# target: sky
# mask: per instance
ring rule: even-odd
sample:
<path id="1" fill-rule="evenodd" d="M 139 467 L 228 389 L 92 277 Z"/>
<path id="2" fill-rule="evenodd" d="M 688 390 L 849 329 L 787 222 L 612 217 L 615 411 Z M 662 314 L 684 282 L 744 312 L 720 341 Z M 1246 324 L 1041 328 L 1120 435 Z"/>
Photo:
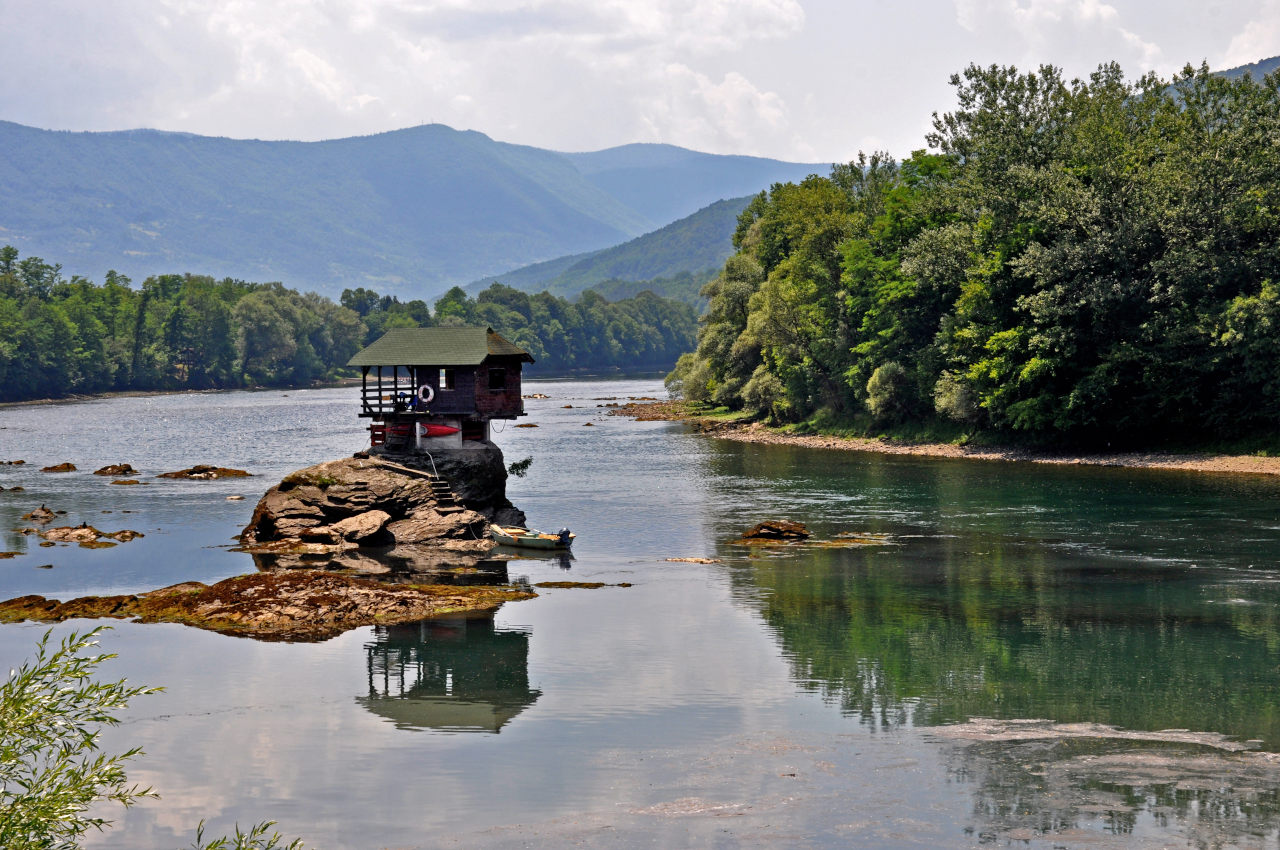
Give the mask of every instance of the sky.
<path id="1" fill-rule="evenodd" d="M 480 131 L 498 140 L 564 151 L 588 151 L 634 142 L 662 142 L 714 153 L 758 155 L 803 162 L 844 162 L 863 150 L 886 150 L 901 157 L 922 146 L 934 112 L 945 112 L 955 104 L 948 78 L 968 65 L 1060 66 L 1069 76 L 1085 76 L 1102 62 L 1117 60 L 1131 78 L 1152 70 L 1168 77 L 1189 62 L 1222 70 L 1280 54 L 1280 0 L 583 0 L 0 0 L 0 27 L 6 34 L 0 57 L 0 119 L 48 129 L 93 131 L 150 128 L 236 138 L 314 140 L 364 135 L 428 123 Z"/>

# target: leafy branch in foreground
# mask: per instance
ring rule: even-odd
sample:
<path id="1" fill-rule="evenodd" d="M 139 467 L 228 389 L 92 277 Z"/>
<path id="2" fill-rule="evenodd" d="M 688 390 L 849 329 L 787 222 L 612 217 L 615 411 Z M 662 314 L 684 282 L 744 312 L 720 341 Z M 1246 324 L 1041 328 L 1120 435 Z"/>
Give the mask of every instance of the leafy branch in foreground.
<path id="1" fill-rule="evenodd" d="M 102 627 L 83 633 L 71 633 L 55 649 L 50 646 L 51 631 L 40 639 L 34 660 L 13 671 L 0 689 L 0 846 L 11 850 L 73 848 L 90 828 L 101 830 L 111 821 L 86 814 L 92 805 L 101 800 L 115 801 L 127 807 L 140 798 L 157 796 L 151 788 L 128 784 L 123 764 L 141 752 L 138 747 L 116 755 L 99 754 L 99 727 L 119 723 L 114 714 L 136 696 L 158 692 L 159 688 L 127 686 L 125 680 L 109 683 L 94 682 L 90 677 L 100 663 L 116 656 L 109 654 L 84 654 L 96 646 Z"/>
<path id="2" fill-rule="evenodd" d="M 222 837 L 205 843 L 203 838 L 204 826 L 202 821 L 197 828 L 197 838 L 189 850 L 302 850 L 303 845 L 300 839 L 296 839 L 286 845 L 280 843 L 285 839 L 277 832 L 267 833 L 276 823 L 272 821 L 266 821 L 253 826 L 246 834 L 236 825 L 234 837 Z"/>
<path id="3" fill-rule="evenodd" d="M 138 747 L 113 756 L 98 753 L 100 726 L 119 724 L 115 712 L 126 707 L 132 697 L 159 692 L 161 687 L 128 687 L 126 679 L 106 684 L 91 679 L 97 667 L 115 654 L 89 654 L 105 626 L 82 633 L 70 633 L 55 649 L 50 646 L 52 632 L 46 632 L 38 642 L 35 659 L 10 672 L 9 678 L 0 688 L 0 847 L 4 850 L 76 850 L 90 828 L 101 831 L 112 823 L 105 818 L 88 816 L 89 808 L 102 801 L 115 801 L 127 807 L 140 798 L 159 797 L 151 788 L 128 784 L 124 763 L 142 752 Z M 202 821 L 192 850 L 302 850 L 300 839 L 284 845 L 278 832 L 267 833 L 275 822 L 259 822 L 246 833 L 236 827 L 234 838 L 223 837 L 204 842 Z"/>

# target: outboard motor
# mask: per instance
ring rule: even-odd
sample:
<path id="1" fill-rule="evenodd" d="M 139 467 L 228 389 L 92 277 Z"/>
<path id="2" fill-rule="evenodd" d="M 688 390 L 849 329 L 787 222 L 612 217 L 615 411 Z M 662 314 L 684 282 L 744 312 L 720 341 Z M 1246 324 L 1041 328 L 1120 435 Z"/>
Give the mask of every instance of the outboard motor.
<path id="1" fill-rule="evenodd" d="M 558 537 L 561 544 L 566 546 L 570 545 L 571 539 L 571 531 L 566 527 L 562 527 L 558 532 Z"/>

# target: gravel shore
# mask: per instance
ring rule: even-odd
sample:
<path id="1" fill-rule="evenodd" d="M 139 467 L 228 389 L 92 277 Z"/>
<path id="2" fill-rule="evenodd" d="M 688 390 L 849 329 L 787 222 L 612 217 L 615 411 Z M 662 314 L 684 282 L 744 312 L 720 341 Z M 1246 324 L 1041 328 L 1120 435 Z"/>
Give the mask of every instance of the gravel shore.
<path id="1" fill-rule="evenodd" d="M 967 447 L 941 443 L 913 443 L 866 438 L 852 438 L 818 435 L 797 435 L 780 432 L 758 423 L 739 424 L 690 415 L 679 401 L 678 402 L 634 403 L 617 409 L 616 413 L 644 420 L 686 421 L 719 438 L 744 442 L 800 446 L 813 448 L 893 454 L 1073 465 L 1084 465 L 1246 474 L 1280 475 L 1280 458 L 1249 455 L 1179 454 L 1166 452 L 1078 453 L 1059 454 L 990 447 Z"/>

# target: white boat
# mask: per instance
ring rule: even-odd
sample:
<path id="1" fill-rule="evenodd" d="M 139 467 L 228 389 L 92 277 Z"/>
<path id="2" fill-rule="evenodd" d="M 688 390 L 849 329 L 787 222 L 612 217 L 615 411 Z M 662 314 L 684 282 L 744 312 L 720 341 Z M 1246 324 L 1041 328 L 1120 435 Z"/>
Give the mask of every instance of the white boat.
<path id="1" fill-rule="evenodd" d="M 501 545 L 539 549 L 569 549 L 576 535 L 566 529 L 562 529 L 557 535 L 523 527 L 490 525 L 490 536 Z"/>

